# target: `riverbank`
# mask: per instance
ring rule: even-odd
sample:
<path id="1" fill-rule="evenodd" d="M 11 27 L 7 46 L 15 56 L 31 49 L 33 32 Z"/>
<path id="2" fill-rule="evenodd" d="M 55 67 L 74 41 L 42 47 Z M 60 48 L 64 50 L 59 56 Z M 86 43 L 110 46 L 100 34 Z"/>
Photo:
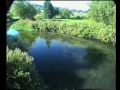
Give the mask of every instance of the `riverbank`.
<path id="1" fill-rule="evenodd" d="M 85 39 L 98 40 L 105 43 L 115 46 L 116 40 L 115 33 L 116 35 L 115 27 L 114 27 L 111 25 L 106 25 L 102 23 L 103 22 L 98 23 L 90 19 L 83 19 L 79 20 L 78 18 L 78 20 L 70 19 L 50 19 L 52 20 L 45 19 L 37 20 L 33 21 L 33 20 L 26 19 L 24 20 L 20 20 L 16 22 L 12 25 L 11 24 L 11 28 L 13 28 L 17 30 L 35 31 L 44 32 L 56 32 L 62 34 L 72 35 L 73 36 L 85 38 Z"/>

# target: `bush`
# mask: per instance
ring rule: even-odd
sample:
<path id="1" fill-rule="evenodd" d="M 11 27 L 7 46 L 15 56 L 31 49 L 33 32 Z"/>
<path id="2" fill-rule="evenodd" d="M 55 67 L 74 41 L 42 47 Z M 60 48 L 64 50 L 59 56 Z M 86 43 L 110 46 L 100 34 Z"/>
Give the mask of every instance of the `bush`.
<path id="1" fill-rule="evenodd" d="M 114 28 L 110 25 L 111 26 L 105 25 L 105 24 L 101 22 L 97 23 L 91 20 L 84 21 L 80 22 L 69 23 L 65 21 L 59 22 L 60 21 L 55 21 L 49 20 L 51 21 L 46 20 L 48 21 L 35 21 L 33 24 L 33 26 L 34 30 L 50 32 L 52 31 L 64 34 L 73 35 L 79 37 L 81 37 L 89 39 L 96 39 L 106 43 L 113 44 L 116 42 L 115 39 L 115 28 Z"/>
<path id="2" fill-rule="evenodd" d="M 40 90 L 41 86 L 42 80 L 38 75 L 38 74 L 35 70 L 32 63 L 34 59 L 25 52 L 23 52 L 19 49 L 11 50 L 7 47 L 7 88 L 10 89 L 16 88 L 17 89 L 24 89 L 31 90 L 36 89 L 38 90 L 38 87 Z"/>
<path id="3" fill-rule="evenodd" d="M 110 0 L 108 1 L 98 1 L 100 2 L 96 1 L 92 1 L 91 5 L 90 6 L 90 12 L 89 13 L 92 18 L 93 19 L 97 21 L 98 22 L 102 22 L 106 24 L 106 25 L 110 25 L 111 23 L 111 26 L 113 22 L 113 18 L 116 10 L 114 8 L 115 6 L 114 1 Z"/>
<path id="4" fill-rule="evenodd" d="M 12 24 L 10 28 L 13 28 L 17 30 L 21 30 L 32 31 L 32 21 L 28 19 L 24 19 L 26 20 L 20 20 Z"/>
<path id="5" fill-rule="evenodd" d="M 52 32 L 54 31 L 55 33 L 58 29 L 56 25 L 59 25 L 57 23 L 50 20 L 45 20 L 47 21 L 34 21 L 33 24 L 33 29 L 39 31 Z"/>
<path id="6" fill-rule="evenodd" d="M 70 17 L 71 13 L 71 11 L 65 8 L 61 10 L 61 18 L 62 18 L 65 19 L 63 18 L 68 19 Z"/>
<path id="7" fill-rule="evenodd" d="M 39 13 L 34 16 L 35 20 L 39 20 L 44 18 L 44 16 L 42 12 L 40 13 Z"/>
<path id="8" fill-rule="evenodd" d="M 73 17 L 76 19 L 80 19 L 82 17 L 78 16 Z"/>
<path id="9" fill-rule="evenodd" d="M 33 18 L 33 17 L 37 12 L 36 8 L 31 4 L 25 1 L 15 1 L 11 7 L 10 12 L 12 14 L 15 16 L 17 16 L 21 18 L 22 19 L 29 18 Z"/>
<path id="10" fill-rule="evenodd" d="M 115 44 L 116 41 L 115 36 L 116 32 L 115 31 L 115 27 L 112 26 L 114 25 L 107 25 L 102 22 L 97 23 L 92 20 L 83 20 L 80 22 L 72 22 L 60 21 L 62 22 L 55 20 L 38 20 L 31 22 L 33 21 L 27 20 L 21 20 L 16 22 L 10 27 L 16 29 L 16 30 L 20 30 L 37 31 L 52 32 L 56 32 L 64 34 L 73 35 L 79 37 L 81 37 L 89 39 L 96 39 L 106 43 L 113 44 Z"/>

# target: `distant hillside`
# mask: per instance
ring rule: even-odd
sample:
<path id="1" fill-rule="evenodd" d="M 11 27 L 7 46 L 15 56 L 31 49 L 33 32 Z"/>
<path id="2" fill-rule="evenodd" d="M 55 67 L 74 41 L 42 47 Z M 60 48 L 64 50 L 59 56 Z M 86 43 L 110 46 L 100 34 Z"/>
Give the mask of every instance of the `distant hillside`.
<path id="1" fill-rule="evenodd" d="M 33 4 L 37 9 L 42 10 L 43 10 L 43 5 Z"/>
<path id="2" fill-rule="evenodd" d="M 43 10 L 44 6 L 42 5 L 36 4 L 32 4 L 39 10 Z M 77 10 L 75 9 L 70 10 L 73 12 L 76 12 L 81 13 L 79 12 L 84 13 L 88 11 Z M 63 9 L 60 7 L 53 6 L 60 9 L 59 10 Z"/>
<path id="3" fill-rule="evenodd" d="M 37 9 L 42 10 L 43 10 L 44 6 L 42 5 L 37 4 L 33 4 Z M 53 6 L 60 9 L 61 10 L 63 8 L 59 7 Z"/>

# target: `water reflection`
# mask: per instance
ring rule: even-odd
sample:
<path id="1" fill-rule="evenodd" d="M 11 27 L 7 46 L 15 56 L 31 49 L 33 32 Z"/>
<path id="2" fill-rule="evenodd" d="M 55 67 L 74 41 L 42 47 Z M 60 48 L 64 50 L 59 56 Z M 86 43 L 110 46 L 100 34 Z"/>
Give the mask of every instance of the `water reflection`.
<path id="1" fill-rule="evenodd" d="M 31 49 L 29 50 L 29 54 L 33 56 L 35 59 L 36 68 L 37 68 L 40 74 L 41 75 L 42 75 L 45 80 L 47 84 L 49 84 L 51 88 L 82 88 L 83 85 L 87 78 L 78 77 L 75 72 L 77 70 L 82 70 L 94 68 L 94 66 L 97 66 L 104 61 L 105 56 L 104 53 L 100 52 L 102 51 L 95 48 L 87 47 L 86 48 L 75 46 L 71 44 L 68 42 L 64 42 L 58 39 L 47 40 L 44 38 L 38 37 L 36 40 L 32 45 Z"/>
<path id="2" fill-rule="evenodd" d="M 54 88 L 55 88 L 55 90 L 66 88 L 72 89 L 73 88 L 82 88 L 86 87 L 100 88 L 102 87 L 103 89 L 107 87 L 108 90 L 110 87 L 114 88 L 114 82 L 113 84 L 114 79 L 112 78 L 113 76 L 114 71 L 112 71 L 114 67 L 112 60 L 114 61 L 114 51 L 109 48 L 105 46 L 104 47 L 101 45 L 97 43 L 93 43 L 93 42 L 82 39 L 79 39 L 63 35 L 59 35 L 54 33 L 36 33 L 20 32 L 20 37 L 16 39 L 15 38 L 13 39 L 7 38 L 8 40 L 7 39 L 8 46 L 19 47 L 20 49 L 23 48 L 23 50 L 27 48 L 29 54 L 33 56 L 35 60 L 34 62 L 36 66 L 36 68 L 42 76 L 43 77 L 46 84 L 48 84 L 49 87 Z M 107 65 L 106 63 L 107 60 Z M 95 73 L 98 72 L 100 73 Z M 108 83 L 103 83 L 106 82 Z"/>
<path id="3" fill-rule="evenodd" d="M 19 32 L 14 29 L 10 28 L 7 32 L 7 35 L 15 36 L 19 36 Z"/>
<path id="4" fill-rule="evenodd" d="M 25 39 L 21 38 L 21 36 L 19 32 L 14 29 L 9 29 L 7 32 L 7 44 L 10 49 L 20 48 L 21 50 L 26 51 L 29 49 L 30 45 L 29 41 Z"/>
<path id="5" fill-rule="evenodd" d="M 104 63 L 102 62 L 106 60 L 106 56 L 108 56 L 104 53 L 105 52 L 97 48 L 92 47 L 88 47 L 87 50 L 87 54 L 85 58 L 84 56 L 84 59 L 87 63 L 88 69 L 89 67 L 96 68 L 97 68 L 99 64 L 100 64 Z"/>

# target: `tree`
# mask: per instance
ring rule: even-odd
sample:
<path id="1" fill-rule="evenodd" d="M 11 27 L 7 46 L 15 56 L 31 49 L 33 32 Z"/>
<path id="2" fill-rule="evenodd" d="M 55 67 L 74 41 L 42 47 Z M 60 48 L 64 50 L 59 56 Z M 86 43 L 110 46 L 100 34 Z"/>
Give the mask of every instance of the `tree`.
<path id="1" fill-rule="evenodd" d="M 64 7 L 61 11 L 61 18 L 67 18 L 67 20 L 70 16 L 71 14 L 71 11 L 65 8 Z"/>
<path id="2" fill-rule="evenodd" d="M 54 8 L 55 15 L 61 14 L 60 13 L 60 12 L 59 8 L 55 7 L 57 8 Z"/>
<path id="3" fill-rule="evenodd" d="M 90 17 L 98 22 L 103 22 L 108 25 L 108 24 L 112 24 L 113 20 L 113 19 L 115 12 L 114 8 L 115 4 L 113 1 L 92 1 L 92 2 L 90 6 Z"/>
<path id="4" fill-rule="evenodd" d="M 33 17 L 36 13 L 37 12 L 35 7 L 29 3 L 25 1 L 18 1 L 14 2 L 10 10 L 10 14 L 11 13 L 14 15 L 12 16 L 17 16 L 21 18 L 22 19 L 29 18 L 33 18 Z"/>
<path id="5" fill-rule="evenodd" d="M 55 13 L 54 14 L 54 9 L 51 3 L 50 4 L 50 0 L 46 0 L 44 4 L 44 16 L 45 18 L 49 18 L 50 19 L 54 17 Z"/>

